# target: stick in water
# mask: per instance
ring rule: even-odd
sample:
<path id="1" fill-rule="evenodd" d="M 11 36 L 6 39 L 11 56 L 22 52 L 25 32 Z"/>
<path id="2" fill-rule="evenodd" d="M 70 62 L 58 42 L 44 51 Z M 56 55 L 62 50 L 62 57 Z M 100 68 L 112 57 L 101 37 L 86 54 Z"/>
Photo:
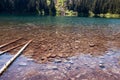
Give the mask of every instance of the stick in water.
<path id="1" fill-rule="evenodd" d="M 21 36 L 20 38 L 13 40 L 9 42 L 2 45 L 0 45 L 0 48 L 2 48 L 6 46 L 15 42 L 23 38 Z"/>
<path id="2" fill-rule="evenodd" d="M 12 57 L 0 70 L 0 75 L 2 75 L 5 70 L 11 65 L 9 64 L 12 64 L 17 57 L 24 51 L 22 50 L 26 50 L 24 49 L 33 41 L 31 40 L 29 41 L 27 41 L 29 42 L 25 44 L 17 53 L 17 54 Z"/>
<path id="3" fill-rule="evenodd" d="M 17 45 L 6 50 L 0 52 L 0 56 L 1 55 L 9 51 L 21 46 L 25 44 L 26 43 L 22 43 L 22 44 Z"/>

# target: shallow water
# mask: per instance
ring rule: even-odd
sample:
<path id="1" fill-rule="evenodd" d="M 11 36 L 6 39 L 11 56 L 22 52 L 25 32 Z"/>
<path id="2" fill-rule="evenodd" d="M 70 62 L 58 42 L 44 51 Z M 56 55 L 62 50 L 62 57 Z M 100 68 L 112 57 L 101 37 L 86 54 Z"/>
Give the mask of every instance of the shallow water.
<path id="1" fill-rule="evenodd" d="M 102 56 L 97 56 L 97 57 L 87 54 L 81 54 L 77 56 L 69 57 L 65 59 L 64 58 L 58 59 L 54 59 L 54 61 L 53 62 L 49 62 L 45 64 L 38 64 L 32 59 L 27 58 L 23 56 L 18 58 L 10 67 L 0 78 L 0 80 L 49 80 L 67 80 L 71 77 L 75 78 L 76 80 L 88 78 L 88 80 L 91 80 L 91 78 L 96 78 L 92 80 L 100 80 L 105 78 L 105 80 L 119 80 L 120 74 L 120 67 L 119 63 L 120 59 L 120 51 L 115 49 L 111 49 L 107 51 L 106 51 L 104 55 Z M 88 36 L 82 35 L 85 37 L 90 39 L 94 39 L 93 35 L 103 36 L 103 34 L 105 38 L 112 35 L 117 34 L 117 36 L 113 36 L 112 38 L 116 37 L 117 39 L 118 44 L 120 39 L 119 37 L 120 29 L 120 19 L 115 19 L 95 18 L 75 17 L 60 17 L 40 16 L 1 16 L 0 14 L 0 39 L 2 43 L 6 43 L 5 42 L 4 40 L 14 39 L 12 37 L 16 38 L 20 36 L 27 38 L 26 36 L 29 35 L 28 37 L 31 38 L 39 38 L 35 40 L 40 40 L 42 37 L 44 43 L 44 36 L 49 41 L 53 39 L 53 36 L 56 41 L 55 35 L 56 36 L 58 32 L 65 31 L 72 33 L 71 34 L 75 32 L 78 33 L 82 34 L 86 34 Z M 0 69 L 5 63 L 5 62 L 9 60 L 13 55 L 7 54 L 5 54 L 0 56 Z M 52 36 L 50 36 L 51 32 L 52 31 L 56 34 Z M 43 34 L 41 33 L 45 33 L 47 32 L 46 36 L 42 35 Z M 92 31 L 91 29 L 87 29 L 87 27 L 92 27 Z M 108 42 L 110 41 L 106 39 L 105 41 L 108 45 L 107 40 Z M 45 27 L 46 28 L 38 28 L 42 26 L 41 25 Z M 73 43 L 74 41 L 74 37 L 70 37 L 73 38 Z M 97 74 L 101 73 L 101 75 L 97 75 Z M 82 28 L 77 28 L 79 27 L 84 27 Z M 111 41 L 109 44 L 111 45 Z M 95 42 L 97 41 L 92 40 Z M 112 77 L 108 77 L 111 76 L 112 74 Z M 99 79 L 97 78 L 101 78 L 102 79 Z M 66 37 L 66 38 L 70 39 L 67 37 Z M 62 39 L 61 42 L 63 41 L 64 42 Z M 33 49 L 33 48 L 34 47 L 30 48 Z"/>
<path id="2" fill-rule="evenodd" d="M 115 49 L 110 49 L 110 50 L 106 52 L 107 53 L 102 56 L 97 56 L 97 57 L 89 55 L 82 54 L 79 56 L 75 56 L 64 59 L 56 59 L 52 62 L 51 62 L 44 64 L 38 64 L 34 62 L 34 60 L 27 58 L 23 56 L 19 57 L 10 67 L 0 78 L 0 80 L 8 80 L 6 79 L 12 80 L 41 80 L 45 79 L 48 80 L 52 80 L 56 78 L 56 80 L 61 80 L 69 78 L 73 75 L 70 71 L 75 72 L 73 78 L 76 78 L 76 75 L 80 80 L 84 74 L 84 76 L 88 76 L 86 74 L 94 72 L 95 75 L 98 72 L 96 71 L 101 71 L 103 74 L 104 75 L 108 74 L 107 75 L 112 74 L 110 75 L 118 77 L 114 79 L 109 79 L 110 80 L 118 80 L 119 75 L 120 77 L 120 62 L 119 64 L 120 58 L 120 51 Z M 0 69 L 5 63 L 5 62 L 9 60 L 12 56 L 13 55 L 5 54 L 1 56 L 0 57 Z M 95 76 L 97 80 L 101 80 L 98 78 L 102 76 L 99 76 L 93 75 L 92 78 L 95 78 Z M 106 80 L 108 80 L 108 76 L 104 76 L 106 77 L 102 77 Z M 37 78 L 38 74 L 39 76 L 42 75 L 43 77 L 43 78 L 41 77 Z M 89 78 L 87 77 L 85 78 L 89 80 Z M 50 79 L 48 78 L 51 77 Z M 78 76 L 79 74 L 79 78 Z M 13 77 L 14 75 L 14 79 Z"/>

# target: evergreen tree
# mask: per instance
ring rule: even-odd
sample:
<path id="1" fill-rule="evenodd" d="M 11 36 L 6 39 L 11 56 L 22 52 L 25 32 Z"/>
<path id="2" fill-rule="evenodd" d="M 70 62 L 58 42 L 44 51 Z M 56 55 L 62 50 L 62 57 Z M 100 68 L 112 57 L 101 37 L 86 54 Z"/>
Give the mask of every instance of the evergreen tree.
<path id="1" fill-rule="evenodd" d="M 88 16 L 90 11 L 97 15 L 100 14 L 112 13 L 113 14 L 120 14 L 120 0 L 2 0 L 0 2 L 0 13 L 17 13 L 21 14 L 21 13 L 23 14 L 28 13 L 32 14 L 30 13 L 35 13 L 43 15 L 51 15 L 55 16 L 58 9 L 55 8 L 63 9 L 61 11 L 65 13 L 65 10 L 68 10 L 78 12 L 78 15 L 81 16 Z M 60 4 L 59 2 L 61 2 L 61 4 L 62 5 L 58 5 L 59 4 Z M 47 2 L 49 1 L 49 3 Z M 61 7 L 59 6 L 63 6 Z M 56 6 L 57 4 L 57 7 Z"/>

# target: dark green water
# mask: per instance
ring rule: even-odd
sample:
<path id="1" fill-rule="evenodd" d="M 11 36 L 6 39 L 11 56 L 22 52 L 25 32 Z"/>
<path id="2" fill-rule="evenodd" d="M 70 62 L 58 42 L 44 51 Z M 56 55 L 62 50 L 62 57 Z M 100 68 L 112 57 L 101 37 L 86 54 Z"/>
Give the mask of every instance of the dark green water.
<path id="1" fill-rule="evenodd" d="M 68 26 L 90 26 L 94 25 L 98 26 L 100 25 L 104 26 L 102 25 L 106 26 L 119 27 L 120 25 L 120 19 L 114 19 L 98 18 L 94 18 L 78 17 L 60 17 L 44 16 L 12 16 L 6 15 L 8 16 L 2 15 L 0 15 L 0 25 L 7 25 L 22 24 L 27 24 L 42 25 L 53 25 Z"/>

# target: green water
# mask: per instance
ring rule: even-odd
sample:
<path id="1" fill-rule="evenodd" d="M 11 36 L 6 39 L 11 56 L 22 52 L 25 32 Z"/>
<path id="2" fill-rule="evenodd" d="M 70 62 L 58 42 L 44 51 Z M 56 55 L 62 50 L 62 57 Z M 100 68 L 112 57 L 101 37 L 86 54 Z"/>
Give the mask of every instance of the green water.
<path id="1" fill-rule="evenodd" d="M 113 19 L 99 18 L 95 18 L 79 17 L 62 17 L 64 16 L 60 17 L 44 16 L 8 16 L 10 15 L 4 16 L 6 15 L 0 15 L 0 25 L 7 25 L 22 24 L 27 24 L 42 25 L 53 25 L 68 26 L 90 26 L 94 25 L 98 26 L 100 25 L 118 27 L 120 26 L 120 19 Z"/>

